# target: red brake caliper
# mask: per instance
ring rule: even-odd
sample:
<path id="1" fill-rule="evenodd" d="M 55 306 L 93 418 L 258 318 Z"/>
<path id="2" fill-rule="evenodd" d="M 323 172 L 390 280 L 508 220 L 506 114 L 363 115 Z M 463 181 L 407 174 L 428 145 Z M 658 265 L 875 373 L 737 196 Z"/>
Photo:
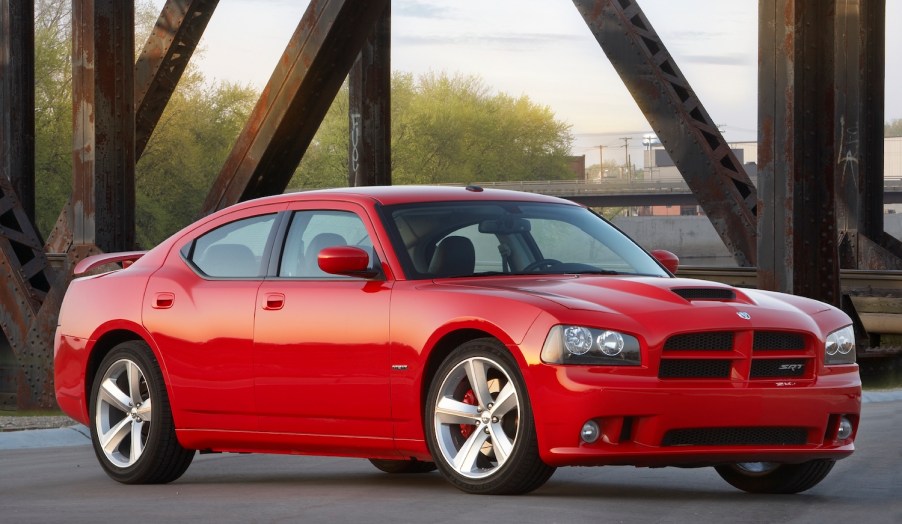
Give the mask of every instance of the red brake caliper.
<path id="1" fill-rule="evenodd" d="M 476 406 L 478 403 L 475 394 L 471 388 L 465 394 L 462 400 L 463 403 Z M 461 424 L 460 429 L 461 436 L 466 439 L 475 431 L 476 427 L 475 425 Z"/>

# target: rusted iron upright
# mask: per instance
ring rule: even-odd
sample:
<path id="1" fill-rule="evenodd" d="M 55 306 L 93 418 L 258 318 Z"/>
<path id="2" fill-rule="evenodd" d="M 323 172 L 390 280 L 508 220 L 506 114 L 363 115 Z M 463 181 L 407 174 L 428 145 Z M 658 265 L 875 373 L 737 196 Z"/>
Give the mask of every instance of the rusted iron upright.
<path id="1" fill-rule="evenodd" d="M 134 2 L 118 0 L 74 0 L 73 5 L 73 122 L 74 130 L 72 215 L 74 245 L 95 245 L 103 251 L 121 251 L 133 249 L 135 239 L 135 136 L 134 103 Z"/>
<path id="2" fill-rule="evenodd" d="M 740 266 L 754 266 L 757 258 L 756 235 L 756 208 L 758 201 L 755 187 L 657 34 L 635 0 L 572 0 L 676 165 L 720 236 Z"/>
<path id="3" fill-rule="evenodd" d="M 902 269 L 902 243 L 884 231 L 883 215 L 884 195 L 884 157 L 883 144 L 885 61 L 885 0 L 837 0 L 837 12 L 838 24 L 836 48 L 837 64 L 837 118 L 840 123 L 837 138 L 841 148 L 837 155 L 838 215 L 840 234 L 840 258 L 842 267 L 852 269 Z"/>
<path id="4" fill-rule="evenodd" d="M 388 5 L 390 0 L 311 0 L 297 28 L 206 199 L 201 212 L 207 214 L 240 201 L 283 192 L 358 54 L 365 40 Z"/>
<path id="5" fill-rule="evenodd" d="M 391 15 L 388 4 L 366 41 L 349 73 L 349 141 L 348 186 L 391 185 L 391 121 L 390 100 L 391 80 L 390 57 Z"/>
<path id="6" fill-rule="evenodd" d="M 34 222 L 35 211 L 34 150 L 35 139 L 34 88 L 34 5 L 32 0 L 0 0 L 0 105 L 0 175 L 10 180 L 26 215 L 30 221 Z"/>
<path id="7" fill-rule="evenodd" d="M 134 81 L 135 125 L 135 163 L 140 159 L 148 142 L 192 55 L 217 5 L 219 0 L 168 0 L 164 6 L 142 52 L 135 63 Z M 71 197 L 60 215 L 45 245 L 45 250 L 50 253 L 66 253 L 72 244 Z"/>
<path id="8" fill-rule="evenodd" d="M 839 265 L 835 206 L 836 198 L 834 166 L 838 157 L 835 131 L 839 126 L 836 117 L 835 48 L 835 1 L 809 0 L 759 0 L 759 236 L 759 287 L 802 295 L 840 306 Z"/>

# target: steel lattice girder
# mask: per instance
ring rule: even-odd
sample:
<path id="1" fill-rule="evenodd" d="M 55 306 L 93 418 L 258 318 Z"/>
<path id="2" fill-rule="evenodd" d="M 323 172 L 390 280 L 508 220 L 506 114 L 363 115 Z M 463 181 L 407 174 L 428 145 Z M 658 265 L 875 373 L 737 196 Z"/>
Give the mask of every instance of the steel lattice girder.
<path id="1" fill-rule="evenodd" d="M 389 5 L 382 14 L 365 43 L 349 73 L 349 123 L 348 186 L 391 185 L 391 114 L 390 101 L 391 81 L 390 58 L 391 14 Z"/>
<path id="2" fill-rule="evenodd" d="M 389 4 L 389 0 L 312 0 L 289 43 L 205 201 L 201 212 L 207 214 L 235 203 L 257 197 L 280 193 L 284 191 L 349 70 L 380 16 Z"/>
<path id="3" fill-rule="evenodd" d="M 676 165 L 720 236 L 740 266 L 754 266 L 757 260 L 756 189 L 657 34 L 635 0 L 572 0 Z"/>

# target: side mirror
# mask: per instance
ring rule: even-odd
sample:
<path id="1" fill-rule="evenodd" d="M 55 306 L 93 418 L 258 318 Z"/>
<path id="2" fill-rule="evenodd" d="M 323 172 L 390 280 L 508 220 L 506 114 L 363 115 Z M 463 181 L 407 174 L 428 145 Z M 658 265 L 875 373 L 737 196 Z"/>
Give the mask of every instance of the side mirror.
<path id="1" fill-rule="evenodd" d="M 677 272 L 679 265 L 679 258 L 672 252 L 665 250 L 655 250 L 650 253 L 655 259 L 669 271 L 674 274 Z"/>
<path id="2" fill-rule="evenodd" d="M 379 272 L 375 269 L 369 267 L 369 254 L 364 250 L 357 247 L 349 246 L 334 246 L 322 249 L 318 254 L 317 261 L 319 268 L 326 273 L 340 275 L 369 278 L 376 276 Z"/>

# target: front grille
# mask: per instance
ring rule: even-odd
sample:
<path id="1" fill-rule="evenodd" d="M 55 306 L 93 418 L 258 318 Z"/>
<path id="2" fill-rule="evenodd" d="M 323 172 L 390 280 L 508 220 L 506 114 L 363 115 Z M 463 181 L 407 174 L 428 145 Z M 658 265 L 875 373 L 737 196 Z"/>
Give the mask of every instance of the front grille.
<path id="1" fill-rule="evenodd" d="M 663 349 L 666 351 L 728 351 L 733 349 L 734 332 L 701 332 L 699 333 L 691 333 L 676 335 L 669 338 L 665 343 Z"/>
<path id="2" fill-rule="evenodd" d="M 804 335 L 797 333 L 762 331 L 754 332 L 753 350 L 757 351 L 761 350 L 765 351 L 770 350 L 804 350 L 806 346 Z"/>
<path id="3" fill-rule="evenodd" d="M 676 294 L 689 301 L 696 300 L 707 300 L 724 301 L 735 300 L 736 296 L 734 291 L 730 289 L 720 288 L 675 288 L 671 290 Z"/>
<path id="4" fill-rule="evenodd" d="M 762 445 L 803 445 L 807 443 L 807 429 L 798 427 L 731 427 L 727 428 L 703 428 L 675 429 L 667 432 L 662 442 L 662 446 L 725 446 Z"/>
<path id="5" fill-rule="evenodd" d="M 781 359 L 769 360 L 754 360 L 751 367 L 750 378 L 754 379 L 759 378 L 771 378 L 800 377 L 804 376 L 807 362 L 805 359 Z"/>
<path id="6" fill-rule="evenodd" d="M 665 359 L 660 362 L 659 378 L 729 378 L 731 370 L 732 364 L 731 360 L 669 359 Z"/>

